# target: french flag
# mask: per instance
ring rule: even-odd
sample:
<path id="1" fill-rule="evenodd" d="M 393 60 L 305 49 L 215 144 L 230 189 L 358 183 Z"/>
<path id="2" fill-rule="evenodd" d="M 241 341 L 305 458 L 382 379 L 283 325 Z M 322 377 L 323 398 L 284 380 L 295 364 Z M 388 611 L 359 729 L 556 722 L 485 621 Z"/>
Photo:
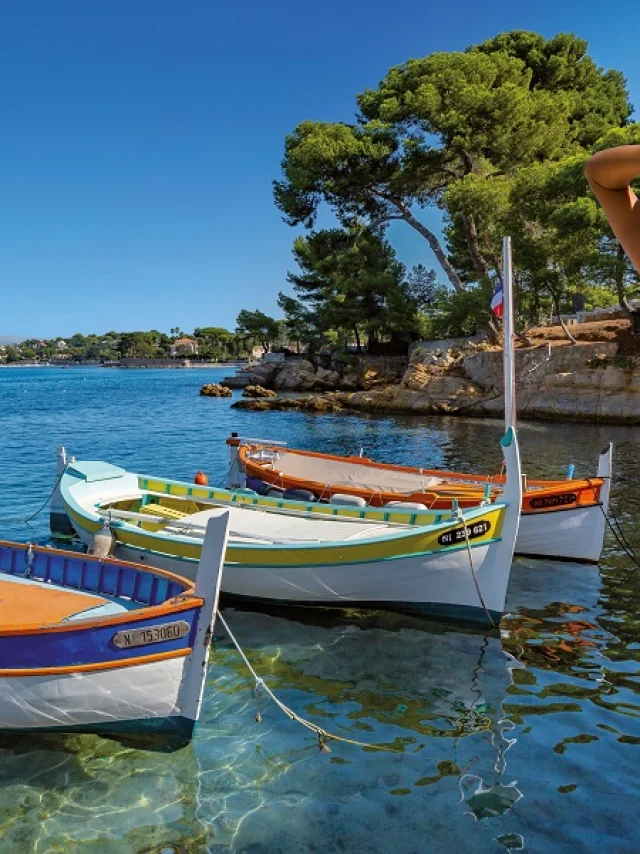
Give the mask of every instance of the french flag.
<path id="1" fill-rule="evenodd" d="M 496 288 L 491 303 L 491 308 L 497 318 L 501 318 L 503 315 L 503 285 L 501 277 L 498 277 Z"/>

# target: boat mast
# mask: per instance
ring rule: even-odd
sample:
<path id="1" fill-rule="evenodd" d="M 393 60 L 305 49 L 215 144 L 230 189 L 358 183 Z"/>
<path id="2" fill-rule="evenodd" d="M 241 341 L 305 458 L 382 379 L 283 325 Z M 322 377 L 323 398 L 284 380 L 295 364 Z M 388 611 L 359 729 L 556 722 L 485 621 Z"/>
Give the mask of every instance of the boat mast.
<path id="1" fill-rule="evenodd" d="M 514 331 L 513 302 L 513 275 L 511 241 L 511 237 L 503 237 L 503 246 L 502 268 L 503 276 L 503 344 L 504 366 L 504 393 L 505 415 L 505 433 L 511 427 L 516 428 L 516 395 L 515 372 Z"/>

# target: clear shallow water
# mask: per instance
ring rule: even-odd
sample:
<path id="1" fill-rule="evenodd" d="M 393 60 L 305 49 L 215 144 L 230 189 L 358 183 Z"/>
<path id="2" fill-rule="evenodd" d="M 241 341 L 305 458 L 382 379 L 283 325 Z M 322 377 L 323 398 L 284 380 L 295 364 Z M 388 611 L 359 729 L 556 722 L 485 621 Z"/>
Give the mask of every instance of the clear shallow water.
<path id="1" fill-rule="evenodd" d="M 609 542 L 601 568 L 521 560 L 514 565 L 501 636 L 447 629 L 433 622 L 377 612 L 252 612 L 226 608 L 225 617 L 258 671 L 292 709 L 337 733 L 396 751 L 378 752 L 333 742 L 330 753 L 319 752 L 315 738 L 252 692 L 253 685 L 227 638 L 216 638 L 201 723 L 193 744 L 175 752 L 89 736 L 0 737 L 0 851 L 14 852 L 246 852 L 405 852 L 476 851 L 628 852 L 640 849 L 637 815 L 640 748 L 640 572 Z M 47 513 L 27 525 L 6 518 L 25 518 L 42 504 L 54 481 L 54 449 L 62 443 L 79 458 L 104 459 L 135 470 L 190 479 L 202 467 L 214 483 L 226 473 L 225 437 L 231 431 L 288 440 L 291 444 L 403 462 L 481 470 L 499 466 L 500 423 L 475 419 L 439 419 L 237 412 L 228 401 L 198 397 L 200 384 L 219 379 L 225 371 L 124 371 L 79 369 L 0 369 L 0 537 L 48 542 Z M 637 428 L 522 423 L 519 437 L 527 474 L 557 476 L 573 461 L 578 475 L 593 473 L 598 452 L 611 438 L 616 444 L 614 504 L 632 543 L 638 548 L 639 439 Z"/>

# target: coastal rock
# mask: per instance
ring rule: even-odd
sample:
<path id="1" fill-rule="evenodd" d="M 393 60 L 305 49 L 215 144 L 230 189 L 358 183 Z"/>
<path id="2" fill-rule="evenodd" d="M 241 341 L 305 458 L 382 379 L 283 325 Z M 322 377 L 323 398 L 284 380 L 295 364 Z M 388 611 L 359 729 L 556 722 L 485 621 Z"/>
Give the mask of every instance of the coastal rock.
<path id="1" fill-rule="evenodd" d="M 336 412 L 343 409 L 343 405 L 336 393 L 323 395 L 300 397 L 273 397 L 265 399 L 242 399 L 233 403 L 231 407 L 251 411 L 284 410 L 319 412 Z"/>
<path id="2" fill-rule="evenodd" d="M 260 385 L 248 385 L 243 391 L 242 396 L 249 398 L 268 398 L 277 396 L 274 390 L 267 389 Z"/>
<path id="3" fill-rule="evenodd" d="M 309 361 L 305 359 L 292 359 L 285 362 L 278 372 L 274 379 L 274 387 L 278 390 L 296 390 L 303 391 L 312 389 L 314 385 L 316 373 L 315 366 Z"/>
<path id="4" fill-rule="evenodd" d="M 272 409 L 331 412 L 349 409 L 364 411 L 421 414 L 458 414 L 500 417 L 504 408 L 502 389 L 502 350 L 482 340 L 461 339 L 453 341 L 424 342 L 412 349 L 409 361 L 398 357 L 325 354 L 307 358 L 293 357 L 277 367 L 272 382 L 277 389 L 315 391 L 321 393 L 297 398 L 272 397 L 233 404 L 242 408 L 259 410 Z M 524 417 L 547 419 L 568 419 L 628 423 L 640 423 L 640 359 L 632 348 L 618 355 L 618 345 L 614 340 L 594 341 L 587 337 L 575 346 L 553 338 L 553 343 L 518 348 L 516 352 L 517 411 Z"/>
<path id="5" fill-rule="evenodd" d="M 232 390 L 226 386 L 219 384 L 204 384 L 200 390 L 200 395 L 214 397 L 232 397 Z"/>
<path id="6" fill-rule="evenodd" d="M 313 380 L 313 388 L 320 390 L 334 390 L 338 388 L 340 384 L 340 376 L 337 371 L 318 367 L 315 372 L 315 376 Z"/>
<path id="7" fill-rule="evenodd" d="M 248 377 L 251 385 L 260 385 L 266 388 L 271 387 L 275 376 L 280 369 L 280 365 L 272 363 L 266 363 L 253 366 L 246 371 Z"/>

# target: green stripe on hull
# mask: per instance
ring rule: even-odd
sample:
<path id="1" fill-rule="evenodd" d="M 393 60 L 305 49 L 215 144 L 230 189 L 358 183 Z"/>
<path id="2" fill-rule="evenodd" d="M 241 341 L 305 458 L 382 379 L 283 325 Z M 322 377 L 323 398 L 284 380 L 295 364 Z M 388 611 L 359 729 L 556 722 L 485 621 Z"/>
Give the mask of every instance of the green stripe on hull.
<path id="1" fill-rule="evenodd" d="M 164 738 L 175 738 L 184 742 L 191 739 L 195 726 L 195 721 L 182 716 L 173 716 L 162 718 L 149 718 L 111 722 L 105 723 L 101 722 L 82 724 L 41 727 L 15 728 L 0 728 L 0 733 L 32 734 L 44 734 L 57 733 L 62 735 L 79 733 L 118 736 L 119 735 L 136 736 L 156 736 Z"/>

